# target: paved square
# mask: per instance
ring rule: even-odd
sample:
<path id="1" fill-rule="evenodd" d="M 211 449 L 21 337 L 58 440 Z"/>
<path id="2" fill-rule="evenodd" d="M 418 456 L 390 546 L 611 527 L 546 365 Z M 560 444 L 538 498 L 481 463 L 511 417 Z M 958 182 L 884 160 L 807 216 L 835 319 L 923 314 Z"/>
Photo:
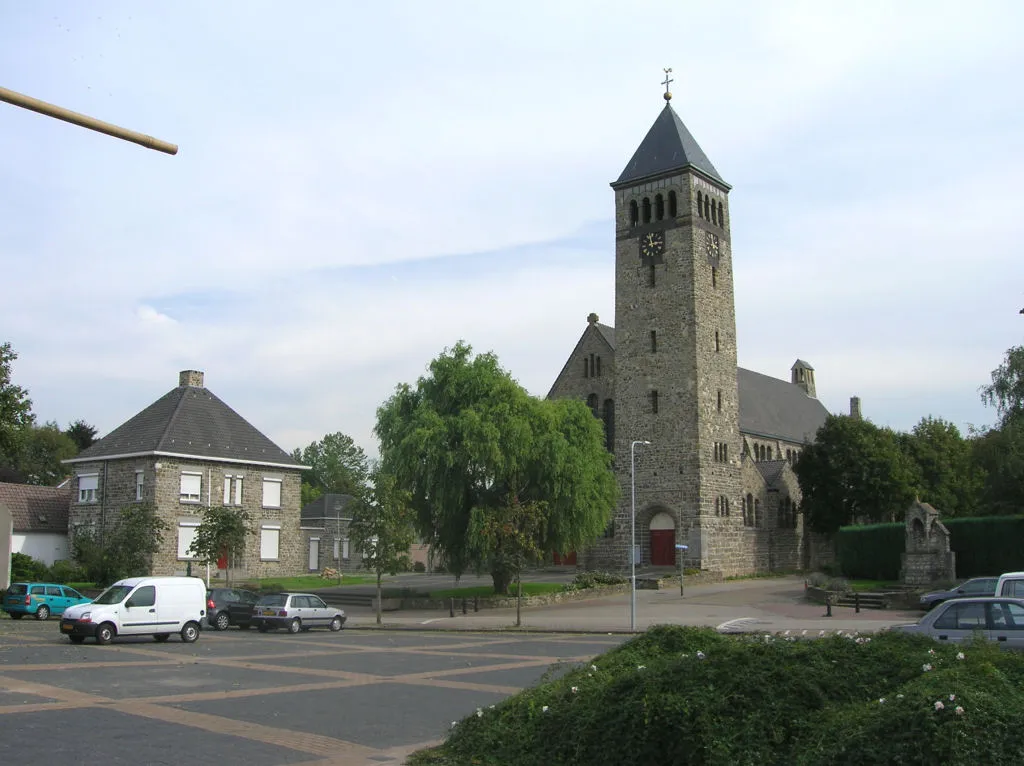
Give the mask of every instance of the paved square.
<path id="1" fill-rule="evenodd" d="M 402 762 L 407 753 L 443 738 L 452 722 L 537 682 L 554 662 L 559 671 L 622 642 L 625 637 L 492 633 L 389 631 L 373 630 L 300 634 L 204 631 L 196 644 L 142 640 L 73 646 L 48 623 L 0 621 L 0 764 L 49 764 L 88 755 L 90 761 L 117 763 L 184 762 L 194 764 L 241 762 L 258 766 L 293 764 L 363 766 Z"/>

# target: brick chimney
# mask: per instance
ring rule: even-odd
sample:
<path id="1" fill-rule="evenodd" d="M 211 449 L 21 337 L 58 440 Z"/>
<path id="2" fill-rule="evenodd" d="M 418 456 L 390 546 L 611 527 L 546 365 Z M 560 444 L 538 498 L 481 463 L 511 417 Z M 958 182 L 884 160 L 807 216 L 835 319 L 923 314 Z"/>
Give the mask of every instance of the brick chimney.
<path id="1" fill-rule="evenodd" d="M 204 372 L 195 370 L 184 370 L 179 373 L 179 387 L 185 387 L 204 388 Z"/>
<path id="2" fill-rule="evenodd" d="M 861 400 L 857 395 L 850 398 L 850 417 L 858 420 L 862 419 Z"/>

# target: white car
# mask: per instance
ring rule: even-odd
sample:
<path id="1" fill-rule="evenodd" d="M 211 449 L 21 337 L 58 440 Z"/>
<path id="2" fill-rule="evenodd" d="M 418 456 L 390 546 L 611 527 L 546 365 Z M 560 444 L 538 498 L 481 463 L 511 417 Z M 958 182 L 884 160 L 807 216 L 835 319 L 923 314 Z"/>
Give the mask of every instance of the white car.
<path id="1" fill-rule="evenodd" d="M 286 628 L 291 634 L 317 627 L 326 627 L 333 631 L 340 631 L 347 619 L 343 610 L 328 605 L 316 594 L 294 593 L 276 593 L 262 596 L 254 607 L 251 622 L 260 632 L 279 627 Z"/>
<path id="2" fill-rule="evenodd" d="M 964 643 L 977 637 L 996 642 L 1005 647 L 1019 649 L 1024 648 L 1024 599 L 996 597 L 956 598 L 940 604 L 922 618 L 918 623 L 892 626 L 890 630 L 927 635 L 941 642 Z"/>

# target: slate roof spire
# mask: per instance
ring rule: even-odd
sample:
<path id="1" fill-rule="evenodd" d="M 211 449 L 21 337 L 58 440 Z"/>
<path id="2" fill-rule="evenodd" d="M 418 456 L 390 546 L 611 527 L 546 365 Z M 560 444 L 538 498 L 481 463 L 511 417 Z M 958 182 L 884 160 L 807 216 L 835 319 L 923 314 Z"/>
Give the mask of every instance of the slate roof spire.
<path id="1" fill-rule="evenodd" d="M 659 177 L 674 171 L 691 168 L 728 189 L 732 188 L 723 179 L 677 114 L 671 106 L 672 93 L 668 89 L 668 84 L 673 81 L 667 76 L 671 70 L 667 68 L 664 94 L 665 106 L 619 177 L 611 186 L 618 187 L 632 184 L 643 179 Z"/>

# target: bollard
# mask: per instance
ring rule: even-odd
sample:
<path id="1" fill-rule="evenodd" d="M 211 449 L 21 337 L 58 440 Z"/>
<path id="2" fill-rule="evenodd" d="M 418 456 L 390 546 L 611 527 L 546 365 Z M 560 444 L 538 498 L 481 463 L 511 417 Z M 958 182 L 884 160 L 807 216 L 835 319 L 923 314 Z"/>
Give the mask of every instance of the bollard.
<path id="1" fill-rule="evenodd" d="M 463 615 L 467 614 L 467 600 L 464 596 L 462 602 L 462 613 Z"/>
<path id="2" fill-rule="evenodd" d="M 479 598 L 478 596 L 474 596 L 474 612 L 479 612 Z"/>
<path id="3" fill-rule="evenodd" d="M 832 617 L 832 602 L 831 595 L 826 595 L 826 606 L 827 610 L 825 616 Z"/>
<path id="4" fill-rule="evenodd" d="M 860 613 L 860 603 L 859 592 L 855 592 L 854 596 L 855 608 L 855 613 Z"/>
<path id="5" fill-rule="evenodd" d="M 450 597 L 450 617 L 454 617 L 455 616 L 454 605 L 455 601 L 454 597 Z"/>

